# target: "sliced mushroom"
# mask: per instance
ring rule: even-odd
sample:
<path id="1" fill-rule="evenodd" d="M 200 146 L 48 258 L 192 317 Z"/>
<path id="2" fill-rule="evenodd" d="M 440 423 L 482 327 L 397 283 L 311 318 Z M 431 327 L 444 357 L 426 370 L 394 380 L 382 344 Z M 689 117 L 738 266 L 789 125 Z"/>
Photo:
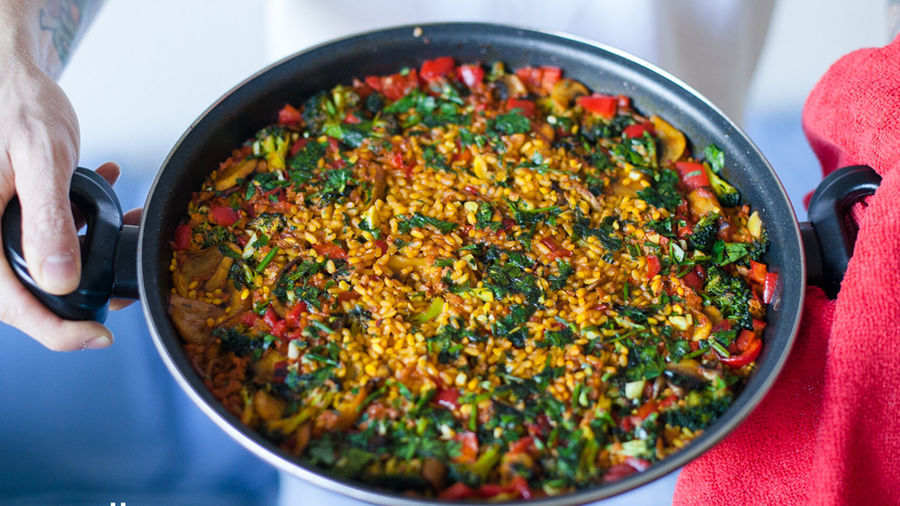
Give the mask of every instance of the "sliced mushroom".
<path id="1" fill-rule="evenodd" d="M 229 272 L 234 261 L 234 259 L 223 255 L 212 276 L 207 281 L 204 287 L 206 291 L 210 292 L 223 287 L 227 279 Z"/>
<path id="2" fill-rule="evenodd" d="M 206 323 L 208 319 L 216 320 L 225 314 L 223 310 L 214 305 L 172 294 L 169 298 L 169 313 L 176 328 L 184 339 L 193 344 L 203 344 L 208 338 L 212 328 Z"/>
<path id="3" fill-rule="evenodd" d="M 692 359 L 686 359 L 676 363 L 668 364 L 664 373 L 672 382 L 676 386 L 690 390 L 697 390 L 705 387 L 706 383 L 706 379 L 701 371 L 700 363 Z"/>
<path id="4" fill-rule="evenodd" d="M 185 297 L 188 295 L 190 283 L 194 281 L 200 281 L 208 279 L 213 275 L 222 260 L 223 256 L 219 251 L 217 247 L 213 246 L 199 251 L 185 252 L 176 252 L 176 266 L 173 276 L 173 282 L 179 295 Z"/>
<path id="5" fill-rule="evenodd" d="M 524 84 L 519 77 L 514 74 L 506 74 L 501 77 L 499 81 L 505 85 L 508 97 L 520 97 L 528 95 L 528 91 Z"/>
<path id="6" fill-rule="evenodd" d="M 689 204 L 691 213 L 694 218 L 698 220 L 703 216 L 709 214 L 714 214 L 721 215 L 722 211 L 717 198 L 712 192 L 705 188 L 699 188 L 690 192 L 687 196 L 687 200 Z"/>
<path id="7" fill-rule="evenodd" d="M 446 481 L 447 469 L 446 465 L 438 459 L 428 457 L 424 459 L 422 467 L 422 476 L 437 490 L 442 490 Z"/>
<path id="8" fill-rule="evenodd" d="M 568 110 L 573 100 L 578 96 L 590 94 L 588 89 L 581 83 L 572 79 L 565 78 L 557 81 L 550 93 L 551 99 L 556 109 L 560 112 Z"/>
<path id="9" fill-rule="evenodd" d="M 369 178 L 373 184 L 372 200 L 375 201 L 383 198 L 385 194 L 386 184 L 386 174 L 383 168 L 380 164 L 374 163 L 369 165 L 368 169 L 369 173 Z"/>
<path id="10" fill-rule="evenodd" d="M 245 178 L 256 170 L 260 160 L 253 158 L 248 158 L 223 169 L 218 175 L 214 183 L 215 190 L 219 191 L 223 191 L 237 184 L 237 180 Z"/>
<path id="11" fill-rule="evenodd" d="M 661 118 L 655 115 L 650 117 L 651 122 L 657 135 L 662 140 L 662 145 L 660 146 L 659 161 L 661 165 L 668 165 L 680 159 L 683 154 L 686 147 L 686 140 L 683 133 Z"/>
<path id="12" fill-rule="evenodd" d="M 279 419 L 283 416 L 286 405 L 284 400 L 262 390 L 257 390 L 253 397 L 252 401 L 254 410 L 261 419 L 268 421 L 273 421 Z"/>
<path id="13" fill-rule="evenodd" d="M 602 205 L 598 198 L 591 193 L 588 188 L 577 182 L 573 182 L 572 187 L 587 201 L 590 206 L 594 211 L 599 212 L 603 211 Z"/>

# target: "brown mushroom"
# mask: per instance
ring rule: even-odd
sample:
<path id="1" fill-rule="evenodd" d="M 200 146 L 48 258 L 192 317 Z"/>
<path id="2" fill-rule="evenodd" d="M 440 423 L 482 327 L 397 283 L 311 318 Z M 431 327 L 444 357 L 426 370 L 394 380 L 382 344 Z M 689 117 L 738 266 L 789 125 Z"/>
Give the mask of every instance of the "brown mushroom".
<path id="1" fill-rule="evenodd" d="M 208 319 L 216 320 L 224 315 L 224 311 L 214 305 L 172 294 L 169 298 L 169 313 L 176 328 L 185 340 L 194 344 L 201 344 L 206 341 L 212 328 L 207 323 Z"/>
<path id="2" fill-rule="evenodd" d="M 589 94 L 588 89 L 581 83 L 572 79 L 564 78 L 556 82 L 551 91 L 550 96 L 556 110 L 560 112 L 568 110 L 572 102 L 576 97 Z"/>
<path id="3" fill-rule="evenodd" d="M 199 251 L 175 252 L 176 263 L 176 267 L 173 273 L 173 282 L 179 295 L 185 297 L 188 295 L 190 283 L 194 281 L 199 281 L 209 279 L 214 273 L 222 260 L 223 256 L 216 246 L 212 246 Z"/>
<path id="4" fill-rule="evenodd" d="M 659 151 L 659 161 L 660 165 L 669 165 L 680 159 L 683 154 L 686 147 L 686 140 L 683 133 L 661 118 L 655 115 L 650 117 L 651 122 L 657 135 L 662 142 Z"/>

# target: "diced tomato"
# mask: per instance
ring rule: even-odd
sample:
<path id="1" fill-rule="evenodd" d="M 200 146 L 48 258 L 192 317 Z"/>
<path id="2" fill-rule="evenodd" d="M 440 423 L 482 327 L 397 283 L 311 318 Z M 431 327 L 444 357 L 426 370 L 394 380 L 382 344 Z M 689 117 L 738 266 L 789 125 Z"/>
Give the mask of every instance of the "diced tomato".
<path id="1" fill-rule="evenodd" d="M 618 109 L 625 111 L 631 108 L 631 98 L 626 95 L 621 94 L 616 96 L 616 98 Z"/>
<path id="2" fill-rule="evenodd" d="M 771 303 L 774 297 L 778 282 L 779 273 L 771 272 L 766 274 L 764 282 L 763 297 L 763 302 L 767 304 Z"/>
<path id="3" fill-rule="evenodd" d="M 192 229 L 186 224 L 182 224 L 177 227 L 175 233 L 174 248 L 178 250 L 182 250 L 187 249 L 190 245 L 190 243 L 193 233 Z"/>
<path id="4" fill-rule="evenodd" d="M 736 354 L 726 357 L 720 357 L 720 362 L 732 368 L 740 368 L 750 363 L 758 357 L 762 347 L 762 340 L 753 332 L 744 328 L 739 335 L 737 340 L 732 345 L 731 349 L 734 349 Z"/>
<path id="5" fill-rule="evenodd" d="M 277 314 L 271 306 L 269 306 L 263 318 L 263 319 L 270 328 L 272 334 L 279 338 L 283 337 L 284 331 L 286 327 L 286 322 L 279 318 Z"/>
<path id="6" fill-rule="evenodd" d="M 286 104 L 283 108 L 279 110 L 278 115 L 278 123 L 285 125 L 296 125 L 300 123 L 302 119 L 300 112 L 290 104 Z"/>
<path id="7" fill-rule="evenodd" d="M 642 459 L 631 457 L 627 457 L 624 463 L 614 466 L 607 470 L 607 471 L 603 478 L 603 482 L 606 483 L 617 481 L 636 472 L 644 471 L 650 466 L 650 462 Z"/>
<path id="8" fill-rule="evenodd" d="M 627 126 L 623 131 L 624 135 L 629 138 L 637 138 L 642 137 L 645 132 L 649 133 L 652 135 L 654 131 L 652 124 L 648 121 L 641 123 L 637 123 Z"/>
<path id="9" fill-rule="evenodd" d="M 535 103 L 531 100 L 515 98 L 516 97 L 509 97 L 506 103 L 507 110 L 520 109 L 523 115 L 530 118 L 534 117 L 536 108 Z"/>
<path id="10" fill-rule="evenodd" d="M 424 61 L 421 67 L 420 72 L 421 77 L 427 82 L 431 82 L 440 78 L 444 77 L 453 72 L 455 65 L 453 57 L 440 57 L 430 60 Z"/>
<path id="11" fill-rule="evenodd" d="M 766 265 L 752 260 L 750 262 L 750 270 L 748 276 L 751 280 L 762 285 L 765 281 L 767 271 Z"/>
<path id="12" fill-rule="evenodd" d="M 698 293 L 703 290 L 704 283 L 696 271 L 697 270 L 692 270 L 685 275 L 681 278 L 684 283 L 689 287 L 693 289 Z"/>
<path id="13" fill-rule="evenodd" d="M 293 306 L 290 311 L 285 314 L 285 320 L 289 326 L 296 327 L 300 318 L 302 314 L 308 311 L 308 308 L 306 302 L 300 301 Z"/>
<path id="14" fill-rule="evenodd" d="M 678 399 L 677 395 L 673 394 L 667 397 L 662 401 L 658 403 L 658 410 L 661 410 L 667 408 L 676 402 Z"/>
<path id="15" fill-rule="evenodd" d="M 644 420 L 653 413 L 657 411 L 658 407 L 657 403 L 654 399 L 650 399 L 640 406 L 636 412 L 635 417 L 642 421 Z"/>
<path id="16" fill-rule="evenodd" d="M 478 89 L 482 85 L 484 76 L 484 70 L 481 65 L 476 63 L 477 64 L 468 64 L 460 65 L 457 69 L 458 78 L 471 89 Z"/>
<path id="17" fill-rule="evenodd" d="M 647 275 L 647 279 L 651 279 L 661 271 L 661 265 L 659 260 L 656 255 L 649 255 L 646 257 L 648 270 Z"/>
<path id="18" fill-rule="evenodd" d="M 753 318 L 752 322 L 753 332 L 758 334 L 756 335 L 758 335 L 766 328 L 767 324 L 765 321 Z"/>
<path id="19" fill-rule="evenodd" d="M 324 243 L 316 243 L 313 247 L 317 253 L 331 259 L 336 260 L 336 259 L 347 260 L 347 253 L 339 246 L 333 243 L 328 242 Z"/>
<path id="20" fill-rule="evenodd" d="M 541 239 L 540 242 L 550 250 L 553 257 L 572 257 L 572 252 L 558 244 L 553 238 L 547 237 Z"/>
<path id="21" fill-rule="evenodd" d="M 239 217 L 237 212 L 229 206 L 215 206 L 211 208 L 212 220 L 215 224 L 226 226 L 230 226 L 237 222 Z"/>
<path id="22" fill-rule="evenodd" d="M 367 76 L 365 79 L 366 84 L 385 95 L 385 97 L 391 100 L 398 100 L 414 89 L 418 87 L 418 74 L 415 69 L 411 69 L 406 75 L 399 73 L 382 77 L 374 76 Z"/>
<path id="23" fill-rule="evenodd" d="M 512 492 L 516 492 L 518 496 L 522 499 L 529 500 L 533 497 L 533 493 L 527 483 L 527 480 L 522 476 L 517 474 L 513 478 L 509 486 Z"/>
<path id="24" fill-rule="evenodd" d="M 467 432 L 458 433 L 456 439 L 461 443 L 460 453 L 454 460 L 455 462 L 462 463 L 472 463 L 477 460 L 479 448 L 479 444 L 477 436 L 474 432 L 466 431 Z"/>
<path id="25" fill-rule="evenodd" d="M 376 239 L 374 242 L 381 252 L 381 256 L 382 256 L 387 253 L 388 249 L 388 245 L 387 242 L 381 239 Z"/>
<path id="26" fill-rule="evenodd" d="M 617 99 L 615 97 L 595 93 L 589 96 L 581 96 L 577 98 L 577 104 L 581 106 L 587 111 L 606 119 L 611 119 L 616 115 L 617 107 Z"/>
<path id="27" fill-rule="evenodd" d="M 524 436 L 518 440 L 509 444 L 509 453 L 513 454 L 518 453 L 522 453 L 527 452 L 533 445 L 535 439 L 531 436 Z"/>
<path id="28" fill-rule="evenodd" d="M 432 402 L 451 410 L 457 410 L 461 404 L 459 404 L 460 392 L 454 388 L 438 388 Z"/>
<path id="29" fill-rule="evenodd" d="M 711 333 L 714 333 L 722 331 L 731 329 L 731 322 L 726 319 L 722 319 L 711 328 Z"/>
<path id="30" fill-rule="evenodd" d="M 256 314 L 251 311 L 247 311 L 242 314 L 240 319 L 243 324 L 249 327 L 254 325 L 257 320 L 259 319 Z"/>
<path id="31" fill-rule="evenodd" d="M 438 496 L 439 499 L 446 500 L 458 500 L 476 497 L 476 491 L 461 482 L 457 482 L 441 491 Z"/>
<path id="32" fill-rule="evenodd" d="M 681 180 L 686 187 L 692 190 L 709 186 L 710 184 L 704 165 L 697 162 L 685 162 L 675 162 L 676 169 L 678 170 Z"/>
<path id="33" fill-rule="evenodd" d="M 307 145 L 309 140 L 306 138 L 300 138 L 291 146 L 290 153 L 292 156 L 296 154 Z"/>
<path id="34" fill-rule="evenodd" d="M 361 119 L 355 115 L 351 113 L 347 113 L 344 118 L 342 122 L 349 124 L 359 124 L 361 121 Z"/>

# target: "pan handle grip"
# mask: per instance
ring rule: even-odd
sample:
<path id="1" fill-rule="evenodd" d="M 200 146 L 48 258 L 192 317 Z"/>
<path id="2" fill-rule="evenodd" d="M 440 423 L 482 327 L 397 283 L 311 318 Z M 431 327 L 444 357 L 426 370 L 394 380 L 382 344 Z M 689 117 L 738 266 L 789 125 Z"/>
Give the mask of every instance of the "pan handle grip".
<path id="1" fill-rule="evenodd" d="M 801 223 L 800 227 L 807 261 L 807 274 L 810 283 L 821 286 L 830 298 L 836 297 L 854 249 L 858 231 L 858 225 L 850 214 L 852 206 L 866 197 L 875 193 L 882 179 L 870 166 L 856 165 L 841 168 L 828 175 L 818 186 L 810 201 L 808 214 L 810 223 Z"/>
<path id="2" fill-rule="evenodd" d="M 79 167 L 74 172 L 70 190 L 70 200 L 84 215 L 87 226 L 85 235 L 81 241 L 82 270 L 80 283 L 74 291 L 65 295 L 53 295 L 41 290 L 29 272 L 22 249 L 22 218 L 21 207 L 17 197 L 13 198 L 6 207 L 2 219 L 2 241 L 7 260 L 18 278 L 35 297 L 56 315 L 68 320 L 94 320 L 103 322 L 107 316 L 109 299 L 113 296 L 128 298 L 137 298 L 136 254 L 137 250 L 138 227 L 123 225 L 123 213 L 119 202 L 111 186 L 99 175 L 93 171 Z"/>

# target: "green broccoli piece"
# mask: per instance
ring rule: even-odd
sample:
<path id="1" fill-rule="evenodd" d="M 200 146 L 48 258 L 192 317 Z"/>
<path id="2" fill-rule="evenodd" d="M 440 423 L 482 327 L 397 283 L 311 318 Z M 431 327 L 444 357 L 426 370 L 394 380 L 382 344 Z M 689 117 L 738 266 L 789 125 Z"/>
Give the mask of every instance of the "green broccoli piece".
<path id="1" fill-rule="evenodd" d="M 212 335 L 219 338 L 224 346 L 229 350 L 235 353 L 235 355 L 243 357 L 251 354 L 258 350 L 263 350 L 268 347 L 271 341 L 261 337 L 255 338 L 246 335 L 232 328 L 221 328 L 213 331 Z"/>
<path id="2" fill-rule="evenodd" d="M 751 291 L 741 279 L 731 276 L 724 270 L 716 266 L 711 266 L 708 271 L 705 287 L 705 295 L 708 300 L 719 309 L 724 317 L 735 322 L 738 327 L 752 329 L 752 317 L 749 312 L 749 301 L 751 297 Z"/>
<path id="3" fill-rule="evenodd" d="M 708 176 L 712 187 L 721 204 L 726 207 L 734 207 L 740 205 L 741 201 L 741 196 L 739 191 L 721 178 L 721 170 L 724 166 L 724 153 L 714 144 L 709 144 L 705 150 L 706 160 L 711 168 L 711 170 L 707 170 Z"/>
<path id="4" fill-rule="evenodd" d="M 750 245 L 747 256 L 754 261 L 759 261 L 765 254 L 768 249 L 769 243 L 767 233 L 764 228 L 760 238 L 753 241 Z"/>
<path id="5" fill-rule="evenodd" d="M 719 215 L 711 213 L 702 217 L 693 228 L 693 232 L 688 239 L 689 246 L 693 249 L 709 253 L 713 245 L 717 239 L 718 226 L 716 221 Z"/>
<path id="6" fill-rule="evenodd" d="M 673 427 L 684 427 L 694 431 L 701 430 L 707 427 L 726 411 L 732 401 L 730 394 L 719 398 L 709 399 L 693 407 L 687 407 L 664 412 L 665 423 Z"/>
<path id="7" fill-rule="evenodd" d="M 708 170 L 708 176 L 713 190 L 722 205 L 726 207 L 734 207 L 740 205 L 741 201 L 741 196 L 739 191 L 721 178 L 721 177 L 711 170 Z"/>
<path id="8" fill-rule="evenodd" d="M 317 136 L 322 134 L 330 117 L 336 114 L 336 110 L 327 93 L 322 91 L 315 94 L 305 101 L 302 116 L 307 129 L 312 135 Z"/>

